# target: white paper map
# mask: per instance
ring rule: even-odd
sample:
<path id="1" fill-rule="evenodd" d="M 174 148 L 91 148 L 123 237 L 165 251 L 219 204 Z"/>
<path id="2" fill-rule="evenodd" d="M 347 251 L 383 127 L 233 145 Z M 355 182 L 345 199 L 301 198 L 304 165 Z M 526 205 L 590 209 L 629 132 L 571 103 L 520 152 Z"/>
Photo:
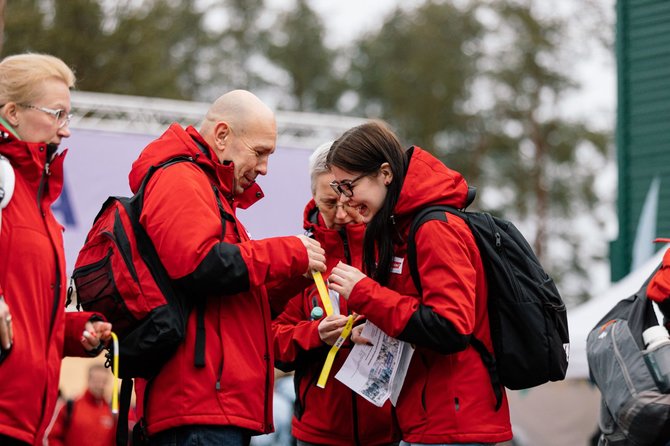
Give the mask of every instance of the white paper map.
<path id="1" fill-rule="evenodd" d="M 361 336 L 370 340 L 373 345 L 356 344 L 353 348 L 344 364 L 334 377 L 340 381 L 376 406 L 381 407 L 388 398 L 395 407 L 402 387 L 414 348 L 410 344 L 391 337 L 387 335 L 371 322 L 367 321 L 363 329 Z"/>

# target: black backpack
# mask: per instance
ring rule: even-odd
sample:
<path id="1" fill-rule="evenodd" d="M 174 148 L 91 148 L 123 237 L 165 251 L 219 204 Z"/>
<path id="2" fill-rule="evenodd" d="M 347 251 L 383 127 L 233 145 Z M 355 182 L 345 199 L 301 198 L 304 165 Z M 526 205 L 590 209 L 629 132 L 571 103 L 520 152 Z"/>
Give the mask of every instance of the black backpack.
<path id="1" fill-rule="evenodd" d="M 494 354 L 490 353 L 481 341 L 471 336 L 470 344 L 478 351 L 489 371 L 499 407 L 502 402 L 501 384 L 512 390 L 526 389 L 551 381 L 557 381 L 565 378 L 568 363 L 569 339 L 566 308 L 553 281 L 545 272 L 527 241 L 512 223 L 484 212 L 470 212 L 447 206 L 431 206 L 422 210 L 415 216 L 410 229 L 407 254 L 411 276 L 418 291 L 422 291 L 421 283 L 416 264 L 415 233 L 422 224 L 431 220 L 447 221 L 447 213 L 462 219 L 468 224 L 479 248 L 486 275 L 488 290 L 488 310 Z M 471 188 L 466 206 L 474 200 L 475 190 Z"/>

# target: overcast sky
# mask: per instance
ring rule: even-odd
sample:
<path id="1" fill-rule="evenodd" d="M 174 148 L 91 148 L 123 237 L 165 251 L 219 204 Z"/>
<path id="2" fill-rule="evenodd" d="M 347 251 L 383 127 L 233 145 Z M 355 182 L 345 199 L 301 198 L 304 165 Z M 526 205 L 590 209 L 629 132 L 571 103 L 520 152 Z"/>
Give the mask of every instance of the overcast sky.
<path id="1" fill-rule="evenodd" d="M 606 27 L 600 30 L 606 34 L 614 35 L 615 0 L 597 0 L 602 7 L 604 17 L 595 17 L 586 10 L 582 0 L 563 0 L 559 2 L 548 2 L 538 1 L 538 5 L 544 14 L 560 14 L 568 19 L 574 26 L 569 45 L 580 53 L 572 66 L 576 79 L 583 85 L 582 89 L 568 96 L 564 105 L 567 114 L 578 117 L 585 117 L 599 127 L 613 129 L 615 116 L 616 92 L 615 56 L 609 51 L 603 50 L 587 27 L 581 25 L 590 20 Z M 328 45 L 339 46 L 345 45 L 353 39 L 365 33 L 379 28 L 388 14 L 399 4 L 404 8 L 410 8 L 423 2 L 420 0 L 326 0 L 312 0 L 308 3 L 324 20 L 327 34 L 326 41 Z M 270 9 L 281 10 L 292 4 L 293 0 L 268 0 L 267 4 Z"/>

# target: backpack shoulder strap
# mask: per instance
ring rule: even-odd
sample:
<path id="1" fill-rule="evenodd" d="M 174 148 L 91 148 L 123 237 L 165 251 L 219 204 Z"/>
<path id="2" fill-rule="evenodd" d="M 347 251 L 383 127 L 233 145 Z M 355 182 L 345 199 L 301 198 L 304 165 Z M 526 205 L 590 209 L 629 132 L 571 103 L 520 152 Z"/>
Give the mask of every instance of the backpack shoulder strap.
<path id="1" fill-rule="evenodd" d="M 154 166 L 151 166 L 145 175 L 137 191 L 134 196 L 137 201 L 137 210 L 141 212 L 142 206 L 143 208 L 144 191 L 150 179 L 156 171 L 160 169 L 165 168 L 178 163 L 183 162 L 190 162 L 199 167 L 200 167 L 195 161 L 192 157 L 184 156 L 180 156 L 168 160 Z"/>
<path id="2" fill-rule="evenodd" d="M 199 168 L 202 168 L 192 157 L 184 156 L 180 156 L 168 160 L 150 168 L 144 178 L 138 190 L 133 198 L 135 205 L 136 218 L 131 219 L 135 232 L 138 236 L 138 244 L 142 241 L 143 250 L 153 252 L 153 257 L 158 258 L 158 257 L 148 237 L 139 222 L 139 218 L 143 205 L 145 187 L 153 174 L 158 170 L 182 162 L 191 162 Z M 196 318 L 196 333 L 194 353 L 194 367 L 201 368 L 205 366 L 205 347 L 206 343 L 205 332 L 205 317 L 206 301 L 203 299 L 198 299 L 195 304 Z M 221 217 L 222 231 L 222 239 L 225 234 L 226 221 L 235 221 L 233 216 L 225 211 L 216 186 L 212 184 L 212 189 L 216 200 L 218 209 Z M 198 144 L 203 153 L 205 149 Z"/>
<path id="3" fill-rule="evenodd" d="M 414 284 L 421 295 L 422 288 L 416 262 L 416 250 L 415 235 L 419 227 L 426 222 L 432 220 L 448 221 L 445 211 L 446 212 L 459 216 L 467 222 L 467 217 L 464 211 L 474 200 L 476 196 L 476 187 L 469 186 L 464 205 L 461 210 L 454 207 L 445 205 L 439 205 L 429 206 L 423 209 L 416 214 L 410 227 L 407 249 L 407 254 L 410 271 Z"/>
<path id="4" fill-rule="evenodd" d="M 419 227 L 428 221 L 433 220 L 448 221 L 445 211 L 456 215 L 460 213 L 457 209 L 447 206 L 436 205 L 427 207 L 418 212 L 415 216 L 411 224 L 407 244 L 407 257 L 411 276 L 415 286 L 421 295 L 422 288 L 417 266 L 417 257 L 415 237 Z"/>

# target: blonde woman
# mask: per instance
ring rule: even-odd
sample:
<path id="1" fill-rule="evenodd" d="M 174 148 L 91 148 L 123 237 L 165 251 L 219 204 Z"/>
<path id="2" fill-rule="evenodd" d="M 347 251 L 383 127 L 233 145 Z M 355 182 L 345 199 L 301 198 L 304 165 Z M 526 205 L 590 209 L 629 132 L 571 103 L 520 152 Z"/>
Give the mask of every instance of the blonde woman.
<path id="1" fill-rule="evenodd" d="M 110 335 L 111 325 L 92 313 L 66 313 L 64 309 L 66 282 L 66 270 L 61 226 L 51 213 L 51 205 L 60 194 L 63 182 L 63 153 L 57 153 L 60 142 L 69 136 L 70 90 L 75 84 L 75 75 L 64 62 L 53 56 L 38 54 L 23 54 L 7 57 L 0 62 L 0 153 L 10 165 L 15 178 L 13 196 L 2 212 L 2 225 L 0 235 L 0 384 L 0 445 L 40 444 L 56 403 L 62 355 L 84 356 L 97 354 Z"/>

